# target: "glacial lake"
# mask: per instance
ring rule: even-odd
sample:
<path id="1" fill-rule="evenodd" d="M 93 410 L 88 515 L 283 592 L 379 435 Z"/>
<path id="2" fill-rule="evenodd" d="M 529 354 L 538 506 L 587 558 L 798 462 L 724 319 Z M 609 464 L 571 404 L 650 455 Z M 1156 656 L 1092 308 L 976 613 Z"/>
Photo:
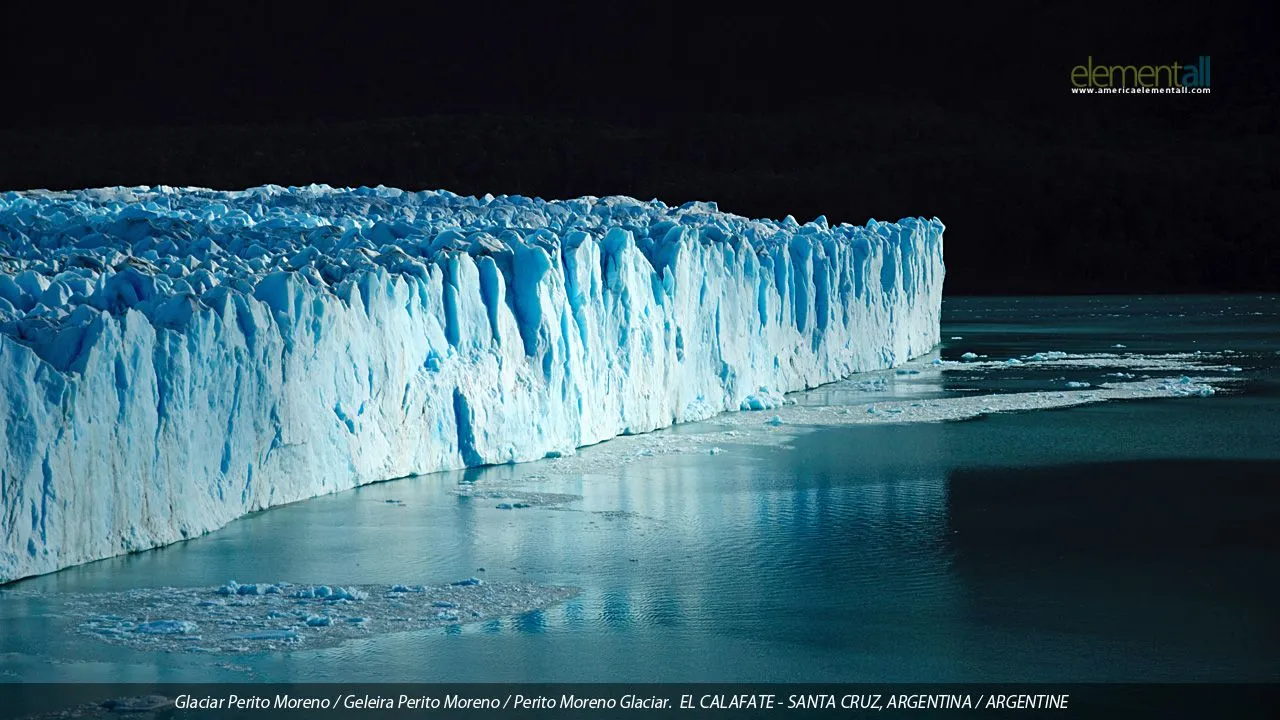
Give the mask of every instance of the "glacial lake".
<path id="1" fill-rule="evenodd" d="M 613 442 L 585 449 L 571 462 L 551 460 L 397 480 L 268 510 L 189 542 L 14 583 L 0 590 L 0 680 L 5 681 L 976 681 L 1280 681 L 1280 432 L 1280 297 L 948 298 L 937 366 L 837 384 L 793 396 L 798 408 L 912 399 L 935 401 L 1104 383 L 1118 372 L 1176 377 L 1185 372 L 1109 367 L 1107 357 L 1209 357 L 1235 378 L 1211 397 L 1123 400 L 1061 409 L 985 414 L 956 422 L 768 427 L 772 412 L 750 413 L 756 430 L 716 434 L 721 419 L 656 433 L 629 462 L 612 462 Z M 224 655 L 146 651 L 113 645 L 81 632 L 63 597 L 155 587 L 215 587 L 228 581 L 330 584 L 442 584 L 474 576 L 488 582 L 574 586 L 582 591 L 570 600 L 523 614 L 414 632 L 374 633 L 323 649 Z M 962 353 L 999 360 L 1053 351 L 1104 358 L 1076 368 L 1030 363 L 967 369 Z"/>

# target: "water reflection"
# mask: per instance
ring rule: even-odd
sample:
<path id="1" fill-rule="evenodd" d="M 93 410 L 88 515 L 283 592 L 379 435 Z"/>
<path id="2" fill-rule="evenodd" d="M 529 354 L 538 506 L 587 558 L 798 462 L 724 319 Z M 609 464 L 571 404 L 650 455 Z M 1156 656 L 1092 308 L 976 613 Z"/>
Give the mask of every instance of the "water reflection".
<path id="1" fill-rule="evenodd" d="M 1280 605 L 1280 581 L 1267 569 L 1280 549 L 1280 462 L 1182 460 L 1093 463 L 1010 469 L 963 469 L 951 473 L 947 536 L 958 581 L 965 586 L 964 626 L 1055 643 L 1063 652 L 1078 652 L 1092 659 L 1100 672 L 1176 677 L 1193 667 L 1201 679 L 1274 678 L 1280 625 L 1274 610 Z M 1034 661 L 1043 654 L 1025 643 L 1011 643 L 1008 650 Z"/>

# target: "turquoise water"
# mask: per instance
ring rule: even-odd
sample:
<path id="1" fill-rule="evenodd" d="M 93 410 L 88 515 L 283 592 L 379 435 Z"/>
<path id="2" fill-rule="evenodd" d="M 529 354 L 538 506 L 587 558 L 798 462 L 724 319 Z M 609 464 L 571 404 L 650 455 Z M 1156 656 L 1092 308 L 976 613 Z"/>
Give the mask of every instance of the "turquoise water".
<path id="1" fill-rule="evenodd" d="M 1158 353 L 1230 350 L 1244 380 L 1238 392 L 1207 398 L 1129 401 L 1059 410 L 995 415 L 962 422 L 818 429 L 772 443 L 723 444 L 724 452 L 658 456 L 603 472 L 565 477 L 543 473 L 541 462 L 393 481 L 266 511 L 194 541 L 20 582 L 0 593 L 0 680 L 601 681 L 608 680 L 947 681 L 1280 680 L 1280 582 L 1273 571 L 1280 535 L 1280 299 L 1183 298 L 951 299 L 945 304 L 942 358 L 954 359 L 967 350 L 997 358 L 1043 351 Z M 478 574 L 491 581 L 524 580 L 581 587 L 583 594 L 565 604 L 481 625 L 373 637 L 326 650 L 230 657 L 152 653 L 116 647 L 72 632 L 75 620 L 60 614 L 59 593 L 281 580 L 303 583 L 440 583 Z M 1049 388 L 1061 373 L 1035 368 L 988 372 L 958 369 L 928 382 L 903 378 L 885 394 L 935 397 Z M 500 511 L 489 498 L 460 496 L 456 490 L 515 484 L 580 497 L 560 506 Z M 800 403 L 864 402 L 866 398 L 831 385 L 797 398 Z"/>

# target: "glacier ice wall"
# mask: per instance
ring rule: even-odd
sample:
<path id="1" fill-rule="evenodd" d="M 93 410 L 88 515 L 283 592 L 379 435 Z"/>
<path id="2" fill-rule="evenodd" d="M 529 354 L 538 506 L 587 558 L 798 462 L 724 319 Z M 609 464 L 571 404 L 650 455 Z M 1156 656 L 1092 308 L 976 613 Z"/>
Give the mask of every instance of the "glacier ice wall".
<path id="1" fill-rule="evenodd" d="M 524 461 L 729 410 L 770 408 L 784 393 L 898 363 L 927 351 L 937 343 L 943 278 L 942 223 L 935 219 L 829 227 L 827 221 L 756 221 L 720 212 L 713 203 L 666 204 L 615 197 L 558 201 L 388 189 L 270 186 L 235 192 L 157 187 L 0 194 L 0 531 L 0 582 L 200 535 L 249 512 L 379 480 L 480 464 Z"/>

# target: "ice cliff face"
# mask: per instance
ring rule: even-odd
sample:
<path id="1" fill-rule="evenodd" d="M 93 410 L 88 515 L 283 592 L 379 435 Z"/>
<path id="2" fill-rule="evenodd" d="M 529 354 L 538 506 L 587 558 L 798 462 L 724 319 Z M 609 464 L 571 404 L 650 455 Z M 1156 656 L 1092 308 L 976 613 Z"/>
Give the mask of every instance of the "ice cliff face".
<path id="1" fill-rule="evenodd" d="M 781 401 L 779 393 L 818 385 L 857 371 L 886 367 L 927 351 L 938 341 L 943 270 L 941 221 L 916 219 L 856 226 L 751 220 L 719 212 L 714 204 L 692 203 L 676 208 L 617 197 L 559 201 L 378 189 L 339 190 L 316 186 L 223 192 L 150 188 L 2 194 L 0 203 L 0 582 L 200 535 L 251 511 L 384 479 L 479 464 L 523 461 L 728 410 L 767 408 Z"/>

